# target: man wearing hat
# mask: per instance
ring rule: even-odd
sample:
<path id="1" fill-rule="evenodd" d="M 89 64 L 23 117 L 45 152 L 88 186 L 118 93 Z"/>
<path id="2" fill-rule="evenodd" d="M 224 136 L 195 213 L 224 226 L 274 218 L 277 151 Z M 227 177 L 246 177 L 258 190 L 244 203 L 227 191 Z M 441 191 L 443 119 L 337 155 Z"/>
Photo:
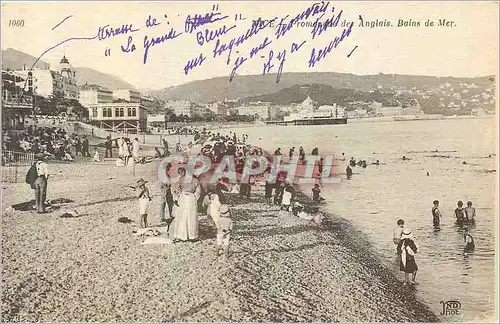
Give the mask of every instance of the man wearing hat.
<path id="1" fill-rule="evenodd" d="M 37 209 L 37 213 L 46 213 L 45 206 L 46 197 L 47 189 L 47 183 L 49 175 L 48 171 L 48 167 L 44 160 L 44 155 L 41 153 L 37 153 L 36 156 L 37 161 L 35 165 L 37 173 L 37 177 L 34 182 L 35 192 L 35 197 Z"/>

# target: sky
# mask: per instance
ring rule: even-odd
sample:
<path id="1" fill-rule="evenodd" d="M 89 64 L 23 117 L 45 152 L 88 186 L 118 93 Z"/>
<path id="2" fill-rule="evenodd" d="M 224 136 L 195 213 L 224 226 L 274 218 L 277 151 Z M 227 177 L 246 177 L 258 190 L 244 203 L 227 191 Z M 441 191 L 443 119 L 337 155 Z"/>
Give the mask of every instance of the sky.
<path id="1" fill-rule="evenodd" d="M 86 67 L 117 76 L 140 89 L 158 89 L 215 77 L 229 77 L 236 64 L 243 62 L 235 71 L 237 75 L 262 74 L 267 62 L 270 73 L 276 73 L 281 63 L 282 72 L 336 72 L 362 75 L 382 73 L 466 77 L 496 75 L 498 68 L 498 2 L 484 2 L 329 2 L 322 4 L 308 1 L 252 2 L 114 2 L 2 2 L 1 21 L 1 49 L 13 48 L 37 57 L 48 51 L 40 58 L 55 67 L 64 54 L 73 66 Z M 318 8 L 317 13 L 300 21 L 312 23 L 323 14 L 319 21 L 339 17 L 339 24 L 313 36 L 313 27 L 295 25 L 278 39 L 275 34 L 282 17 L 285 23 L 308 8 Z M 214 50 L 218 39 L 220 49 L 251 29 L 253 19 L 271 20 L 276 17 L 275 25 L 264 28 L 238 46 L 234 45 L 227 64 L 229 49 L 214 57 Z M 137 30 L 101 39 L 97 38 L 99 27 L 107 26 L 124 30 Z M 194 25 L 185 22 L 196 15 L 204 17 L 213 15 L 211 21 L 228 16 L 224 19 L 202 25 L 190 32 Z M 392 27 L 360 27 L 362 22 L 391 21 Z M 420 22 L 420 27 L 397 27 L 399 20 Z M 144 65 L 145 37 L 150 45 L 153 38 L 159 40 L 148 49 L 147 61 Z M 213 39 L 200 44 L 198 32 L 203 35 L 212 33 Z M 437 26 L 439 18 L 454 22 L 451 27 Z M 124 52 L 121 47 L 127 48 L 129 38 L 135 47 L 134 51 Z M 350 31 L 342 25 L 343 20 L 355 23 Z M 186 72 L 186 64 L 196 59 L 198 64 Z M 24 27 L 14 27 L 11 21 L 24 20 Z M 149 16 L 156 21 L 156 26 L 145 26 Z M 344 38 L 325 52 L 335 39 L 339 40 L 344 32 Z M 250 58 L 251 49 L 264 47 Z M 434 27 L 425 27 L 426 20 L 434 21 Z M 73 39 L 57 45 L 71 38 L 94 38 L 90 40 Z M 159 38 L 164 35 L 177 37 L 167 37 L 161 43 Z M 310 63 L 311 57 L 316 58 L 314 66 Z M 216 31 L 226 32 L 216 37 Z M 321 48 L 324 55 L 318 55 Z"/>

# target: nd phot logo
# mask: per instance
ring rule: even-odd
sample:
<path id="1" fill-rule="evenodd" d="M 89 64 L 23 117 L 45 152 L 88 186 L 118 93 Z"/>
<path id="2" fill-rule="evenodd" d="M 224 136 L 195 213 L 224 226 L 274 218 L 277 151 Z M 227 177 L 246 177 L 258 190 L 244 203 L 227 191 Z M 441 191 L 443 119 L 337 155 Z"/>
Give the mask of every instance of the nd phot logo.
<path id="1" fill-rule="evenodd" d="M 461 303 L 458 301 L 445 301 L 447 302 L 441 301 L 442 308 L 441 315 L 457 315 L 459 314 L 459 310 L 461 307 Z"/>

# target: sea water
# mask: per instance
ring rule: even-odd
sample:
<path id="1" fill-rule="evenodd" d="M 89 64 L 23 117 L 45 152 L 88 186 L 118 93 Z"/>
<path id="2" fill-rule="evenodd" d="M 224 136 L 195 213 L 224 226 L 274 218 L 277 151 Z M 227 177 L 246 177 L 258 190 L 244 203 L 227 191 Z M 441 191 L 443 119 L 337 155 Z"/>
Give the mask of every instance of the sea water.
<path id="1" fill-rule="evenodd" d="M 399 122 L 351 123 L 344 125 L 304 126 L 262 126 L 230 130 L 247 133 L 251 142 L 273 152 L 278 146 L 286 156 L 290 147 L 295 146 L 296 155 L 301 145 L 308 155 L 315 146 L 322 153 L 333 153 L 339 158 L 344 151 L 347 161 L 336 161 L 339 173 L 343 173 L 350 158 L 367 160 L 368 165 L 366 169 L 356 166 L 351 180 L 347 180 L 344 175 L 340 186 L 323 188 L 322 196 L 326 199 L 325 210 L 349 221 L 368 237 L 380 259 L 402 280 L 405 276 L 400 272 L 392 237 L 398 218 L 404 219 L 407 227 L 411 229 L 419 249 L 416 258 L 419 269 L 416 280 L 419 284 L 415 288 L 417 296 L 433 310 L 443 321 L 490 320 L 494 319 L 496 278 L 495 269 L 495 242 L 497 230 L 495 204 L 496 170 L 495 141 L 495 119 L 458 119 Z M 470 234 L 475 238 L 476 248 L 473 253 L 465 254 L 463 232 L 454 224 L 454 211 L 458 200 L 472 201 L 476 210 L 476 226 L 470 229 Z M 433 200 L 439 200 L 443 218 L 439 231 L 433 227 L 431 210 Z M 440 315 L 446 301 L 459 301 L 461 305 L 457 315 Z M 376 160 L 380 160 L 381 165 L 372 165 Z M 403 155 L 411 160 L 402 161 Z"/>

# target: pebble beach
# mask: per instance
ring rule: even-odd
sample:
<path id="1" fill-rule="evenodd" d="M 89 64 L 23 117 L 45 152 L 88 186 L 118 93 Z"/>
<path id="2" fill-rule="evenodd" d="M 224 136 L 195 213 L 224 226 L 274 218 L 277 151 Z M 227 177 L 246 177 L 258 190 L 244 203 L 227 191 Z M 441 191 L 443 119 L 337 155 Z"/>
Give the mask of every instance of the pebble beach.
<path id="1" fill-rule="evenodd" d="M 139 178 L 144 178 L 155 196 L 150 209 L 149 222 L 153 228 L 158 225 L 159 185 L 156 179 L 156 162 L 136 166 L 134 175 L 129 167 L 115 167 L 112 162 L 94 163 L 49 164 L 50 174 L 47 198 L 53 202 L 53 212 L 39 215 L 34 211 L 15 210 L 11 206 L 33 200 L 33 192 L 26 183 L 2 184 L 2 322 L 86 322 L 129 321 L 146 322 L 184 321 L 340 321 L 345 322 L 404 321 L 435 322 L 438 318 L 417 299 L 412 289 L 404 289 L 401 283 L 371 252 L 370 244 L 360 232 L 339 216 L 326 214 L 320 226 L 265 204 L 263 186 L 253 186 L 251 201 L 230 195 L 234 225 L 229 258 L 215 256 L 215 230 L 202 218 L 200 222 L 200 241 L 195 243 L 157 244 L 143 245 L 144 238 L 131 235 L 138 222 L 138 209 L 133 190 L 129 188 Z M 129 224 L 117 222 L 123 216 L 135 221 Z M 300 201 L 308 201 L 304 195 Z"/>

